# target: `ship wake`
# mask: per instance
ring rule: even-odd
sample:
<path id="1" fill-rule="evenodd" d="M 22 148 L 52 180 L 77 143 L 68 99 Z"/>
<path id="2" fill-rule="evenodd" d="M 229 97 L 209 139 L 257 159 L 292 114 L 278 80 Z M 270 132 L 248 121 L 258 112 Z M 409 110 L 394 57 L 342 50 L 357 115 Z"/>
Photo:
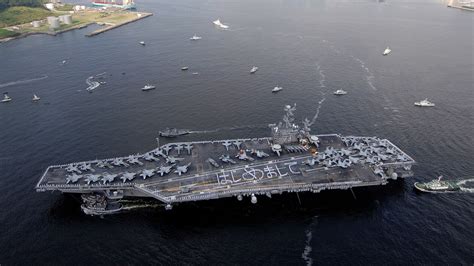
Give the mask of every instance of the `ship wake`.
<path id="1" fill-rule="evenodd" d="M 42 80 L 48 78 L 47 74 L 46 76 L 45 74 L 44 76 L 36 78 L 20 80 L 11 82 L 7 82 L 7 83 L 0 84 L 0 88 L 2 88 L 15 85 L 30 83 L 36 81 Z"/>

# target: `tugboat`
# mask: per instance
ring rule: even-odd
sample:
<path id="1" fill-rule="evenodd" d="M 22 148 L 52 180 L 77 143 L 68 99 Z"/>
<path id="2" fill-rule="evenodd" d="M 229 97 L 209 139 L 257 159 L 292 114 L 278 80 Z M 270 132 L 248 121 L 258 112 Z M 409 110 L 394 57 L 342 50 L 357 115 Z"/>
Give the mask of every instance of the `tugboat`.
<path id="1" fill-rule="evenodd" d="M 427 98 L 421 101 L 417 102 L 414 103 L 415 106 L 424 107 L 434 107 L 435 105 L 435 104 L 429 101 L 428 100 Z"/>
<path id="2" fill-rule="evenodd" d="M 334 94 L 335 95 L 346 95 L 347 93 L 347 92 L 341 89 L 339 89 L 335 91 Z"/>
<path id="3" fill-rule="evenodd" d="M 143 91 L 147 91 L 155 89 L 156 87 L 152 85 L 148 84 L 144 86 L 141 90 Z"/>
<path id="4" fill-rule="evenodd" d="M 144 41 L 140 41 L 139 44 L 142 44 L 140 45 L 145 46 L 146 45 Z"/>
<path id="5" fill-rule="evenodd" d="M 159 131 L 159 135 L 163 137 L 169 137 L 167 138 L 175 137 L 188 134 L 190 133 L 190 131 L 186 129 L 167 128 L 166 128 L 165 130 L 161 131 Z"/>
<path id="6" fill-rule="evenodd" d="M 184 67 L 182 67 L 181 70 L 184 71 L 188 70 L 190 68 L 186 66 Z"/>
<path id="7" fill-rule="evenodd" d="M 258 69 L 258 67 L 254 66 L 253 66 L 250 72 L 252 74 L 254 74 Z"/>
<path id="8" fill-rule="evenodd" d="M 435 193 L 450 192 L 461 190 L 459 186 L 456 182 L 452 181 L 442 181 L 442 176 L 440 176 L 436 179 L 426 183 L 422 183 L 416 182 L 414 183 L 414 187 L 420 191 L 425 192 Z"/>
<path id="9" fill-rule="evenodd" d="M 13 99 L 7 95 L 9 94 L 5 93 L 4 94 L 4 99 L 0 101 L 3 103 L 8 102 L 9 102 Z"/>
<path id="10" fill-rule="evenodd" d="M 388 47 L 384 50 L 383 54 L 384 56 L 388 55 L 391 51 L 392 50 Z"/>

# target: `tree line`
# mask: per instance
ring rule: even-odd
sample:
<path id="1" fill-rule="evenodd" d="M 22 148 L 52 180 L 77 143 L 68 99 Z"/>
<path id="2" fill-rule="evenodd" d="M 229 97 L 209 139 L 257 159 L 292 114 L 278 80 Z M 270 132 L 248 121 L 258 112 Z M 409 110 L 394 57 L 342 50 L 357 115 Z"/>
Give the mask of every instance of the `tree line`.
<path id="1" fill-rule="evenodd" d="M 44 0 L 0 0 L 0 10 L 10 7 L 15 6 L 23 6 L 34 7 L 38 7 L 43 5 Z"/>

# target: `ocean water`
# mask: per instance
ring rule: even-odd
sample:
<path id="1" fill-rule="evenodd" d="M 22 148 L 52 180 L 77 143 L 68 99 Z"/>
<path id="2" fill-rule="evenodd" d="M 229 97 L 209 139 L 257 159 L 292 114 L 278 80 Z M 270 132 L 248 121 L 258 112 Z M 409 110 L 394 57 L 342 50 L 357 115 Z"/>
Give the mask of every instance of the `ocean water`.
<path id="1" fill-rule="evenodd" d="M 0 92 L 8 92 L 13 101 L 0 107 L 0 264 L 305 264 L 456 264 L 473 265 L 474 259 L 474 193 L 420 194 L 413 191 L 413 182 L 431 180 L 441 174 L 447 179 L 474 175 L 473 13 L 448 8 L 440 1 L 425 0 L 411 1 L 237 0 L 142 0 L 137 2 L 139 10 L 154 12 L 153 16 L 91 38 L 83 36 L 99 26 L 93 26 L 55 36 L 34 36 L 0 44 Z M 283 105 L 297 103 L 297 119 L 314 118 L 313 132 L 376 136 L 390 139 L 416 160 L 415 177 L 390 183 L 384 187 L 355 189 L 355 199 L 350 191 L 325 191 L 319 194 L 285 194 L 269 199 L 261 197 L 256 205 L 231 199 L 177 205 L 170 213 L 152 199 L 135 202 L 138 208 L 122 214 L 102 218 L 84 216 L 75 198 L 57 193 L 35 193 L 34 186 L 48 165 L 144 152 L 155 147 L 158 130 L 168 127 L 188 128 L 198 132 L 182 139 L 195 140 L 269 136 L 267 124 L 280 121 Z M 85 91 L 87 78 L 104 72 L 103 84 L 92 93 Z M 412 103 L 427 97 L 437 104 L 435 108 L 415 108 Z M 219 17 L 229 30 L 216 29 L 211 22 Z M 139 90 L 147 83 L 157 84 L 156 90 L 145 93 Z M 337 98 L 331 93 L 341 87 L 349 93 Z M 188 41 L 194 33 L 204 38 L 199 42 Z M 380 55 L 388 45 L 393 51 L 388 57 Z M 37 103 L 30 102 L 34 92 L 43 99 Z M 260 68 L 254 76 L 248 73 L 253 64 Z M 277 94 L 270 93 L 275 85 L 284 89 Z M 187 73 L 180 70 L 181 66 L 189 66 Z"/>

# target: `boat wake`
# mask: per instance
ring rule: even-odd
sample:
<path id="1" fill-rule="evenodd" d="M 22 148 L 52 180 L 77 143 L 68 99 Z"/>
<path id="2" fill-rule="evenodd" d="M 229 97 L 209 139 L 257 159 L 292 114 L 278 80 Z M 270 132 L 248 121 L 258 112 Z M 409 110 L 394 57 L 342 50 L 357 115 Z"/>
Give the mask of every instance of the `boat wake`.
<path id="1" fill-rule="evenodd" d="M 302 254 L 301 255 L 302 259 L 307 263 L 305 264 L 309 266 L 313 264 L 313 260 L 310 256 L 310 255 L 312 251 L 311 243 L 312 239 L 312 227 L 316 225 L 317 223 L 317 217 L 316 215 L 313 219 L 313 220 L 306 230 L 306 237 L 305 246 Z"/>
<path id="2" fill-rule="evenodd" d="M 248 125 L 238 126 L 224 127 L 208 130 L 194 130 L 189 132 L 189 133 L 194 134 L 213 133 L 221 131 L 241 130 L 244 129 L 250 129 L 267 128 L 268 126 L 267 124 L 263 125 Z"/>
<path id="3" fill-rule="evenodd" d="M 100 83 L 96 81 L 92 80 L 94 79 L 94 76 L 90 76 L 87 80 L 86 78 L 86 82 L 88 86 L 86 89 L 87 91 L 91 92 L 96 89 L 96 88 L 100 86 Z"/>
<path id="4" fill-rule="evenodd" d="M 456 183 L 459 187 L 462 192 L 474 193 L 474 178 L 470 179 L 468 179 L 462 180 Z M 466 184 L 471 183 L 473 184 L 470 186 Z"/>
<path id="5" fill-rule="evenodd" d="M 30 83 L 36 81 L 42 80 L 48 78 L 48 77 L 49 76 L 45 75 L 44 76 L 36 78 L 20 80 L 11 82 L 7 82 L 7 83 L 0 84 L 0 88 L 2 88 L 15 85 L 22 84 Z"/>
<path id="6" fill-rule="evenodd" d="M 318 106 L 316 112 L 311 121 L 309 125 L 310 126 L 312 126 L 314 124 L 318 117 L 320 112 L 320 108 L 322 107 L 322 103 L 324 102 L 326 98 L 324 98 L 318 102 Z"/>
<path id="7" fill-rule="evenodd" d="M 326 79 L 326 74 L 325 76 L 323 69 L 322 71 L 321 65 L 317 62 L 316 61 L 316 65 L 317 69 L 315 70 L 317 70 L 320 77 L 319 84 L 320 84 L 320 88 L 324 88 L 326 87 L 325 83 Z"/>
<path id="8" fill-rule="evenodd" d="M 365 64 L 362 60 L 352 55 L 350 55 L 351 58 L 359 63 L 360 67 L 364 69 L 367 74 L 366 77 L 366 81 L 369 86 L 372 90 L 377 91 L 377 89 L 374 85 L 372 81 L 373 81 L 375 77 L 373 73 L 371 71 Z"/>

